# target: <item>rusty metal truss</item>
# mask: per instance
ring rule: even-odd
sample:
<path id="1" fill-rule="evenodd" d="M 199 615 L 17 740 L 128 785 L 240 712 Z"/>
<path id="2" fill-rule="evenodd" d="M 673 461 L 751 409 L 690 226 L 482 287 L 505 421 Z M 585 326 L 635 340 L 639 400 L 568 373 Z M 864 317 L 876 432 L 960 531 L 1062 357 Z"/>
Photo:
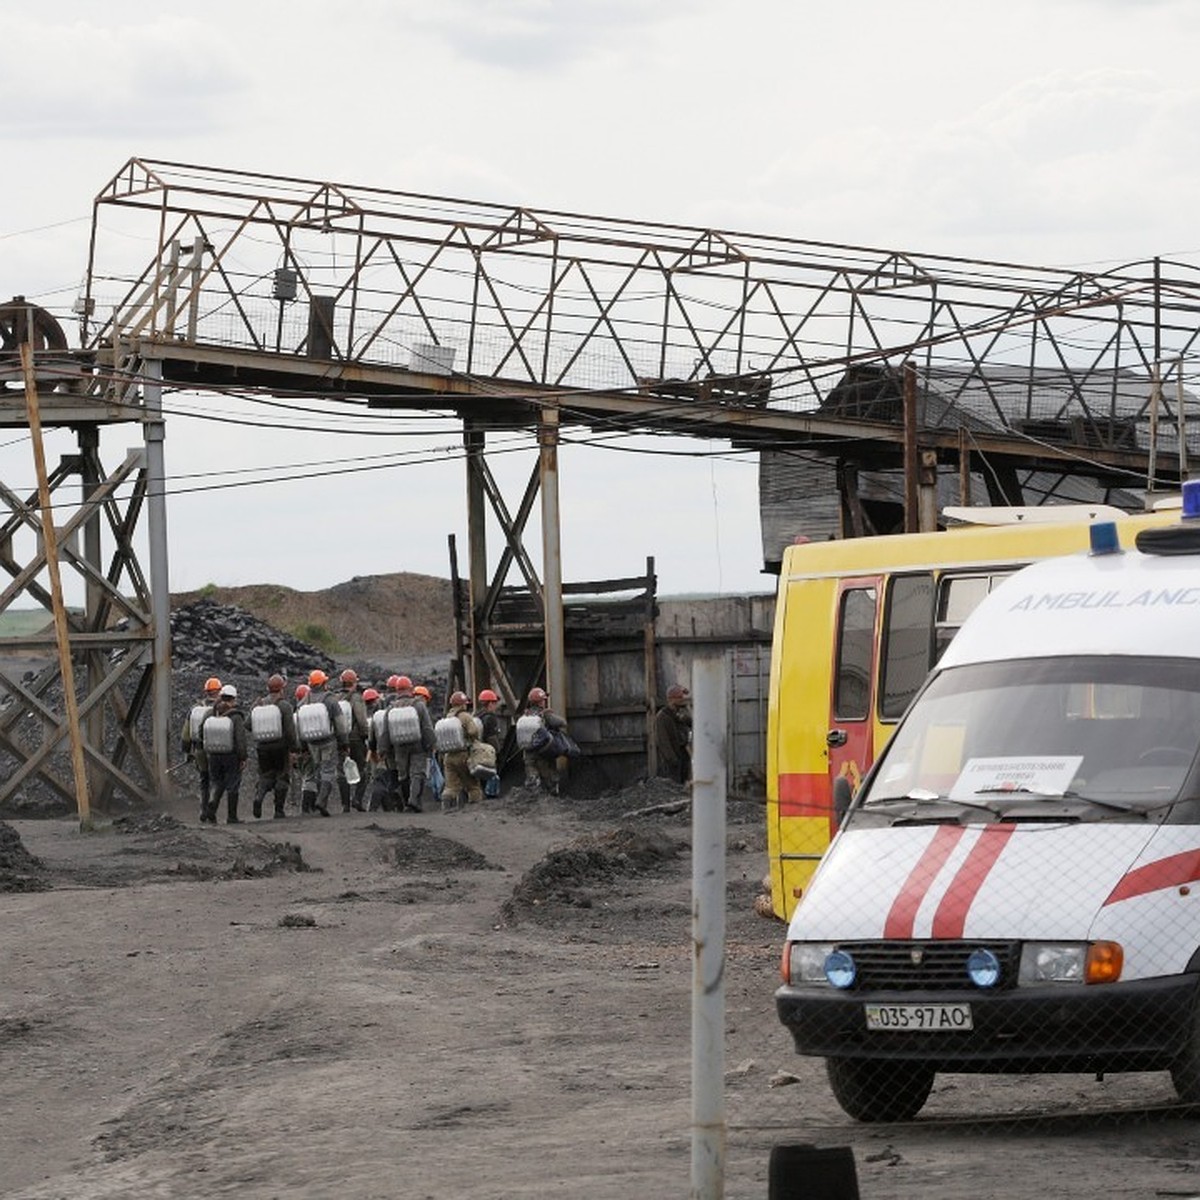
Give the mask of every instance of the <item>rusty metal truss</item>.
<path id="1" fill-rule="evenodd" d="M 426 385 L 482 412 L 504 412 L 511 396 L 551 398 L 568 421 L 578 408 L 579 415 L 708 434 L 713 421 L 749 438 L 779 436 L 782 414 L 813 414 L 849 366 L 914 361 L 919 373 L 945 371 L 986 390 L 990 368 L 1029 372 L 1025 416 L 1038 417 L 1037 371 L 1056 370 L 1082 381 L 1095 374 L 1119 382 L 1124 373 L 1145 377 L 1182 360 L 1186 377 L 1194 375 L 1200 273 L 1193 266 L 1155 261 L 1100 273 L 983 262 L 508 206 L 134 158 L 97 195 L 83 316 L 84 344 L 99 349 L 147 338 L 244 351 L 251 357 L 284 354 L 319 360 L 314 382 L 387 389 L 355 368 L 395 366 L 434 379 Z M 1103 409 L 1083 404 L 1088 446 L 1108 449 Z M 194 360 L 197 382 L 203 378 L 204 357 Z"/>

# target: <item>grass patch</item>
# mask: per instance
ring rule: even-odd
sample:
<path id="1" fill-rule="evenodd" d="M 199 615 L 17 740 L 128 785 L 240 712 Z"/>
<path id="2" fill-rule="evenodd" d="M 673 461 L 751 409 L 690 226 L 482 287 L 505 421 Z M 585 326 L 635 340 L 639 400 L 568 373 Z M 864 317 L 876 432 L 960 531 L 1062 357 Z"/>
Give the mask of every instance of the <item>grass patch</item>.
<path id="1" fill-rule="evenodd" d="M 288 631 L 294 636 L 308 644 L 331 653 L 340 649 L 336 639 L 331 630 L 325 624 L 309 621 L 296 623 Z"/>

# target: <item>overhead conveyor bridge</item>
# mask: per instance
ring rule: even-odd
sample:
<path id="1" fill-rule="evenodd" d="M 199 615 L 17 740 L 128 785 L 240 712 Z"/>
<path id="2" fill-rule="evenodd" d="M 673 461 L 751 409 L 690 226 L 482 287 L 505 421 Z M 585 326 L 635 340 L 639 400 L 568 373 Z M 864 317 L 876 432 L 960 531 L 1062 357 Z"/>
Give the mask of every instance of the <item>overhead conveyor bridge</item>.
<path id="1" fill-rule="evenodd" d="M 1112 272 L 1075 272 L 496 204 L 133 157 L 96 195 L 85 287 L 78 301 L 80 349 L 42 344 L 45 421 L 87 430 L 112 421 L 139 421 L 147 432 L 150 495 L 161 489 L 161 390 L 223 388 L 327 397 L 365 400 L 376 409 L 441 410 L 462 420 L 468 479 L 469 686 L 491 681 L 513 704 L 527 681 L 510 676 L 493 645 L 489 627 L 513 565 L 543 615 L 545 677 L 552 694 L 566 695 L 557 488 L 559 435 L 568 426 L 730 440 L 738 448 L 803 451 L 858 468 L 883 462 L 915 476 L 985 460 L 999 478 L 1017 468 L 1127 480 L 1154 472 L 1168 486 L 1186 469 L 1184 453 L 1156 456 L 1129 423 L 1182 422 L 1174 386 L 1194 376 L 1200 277 L 1194 267 L 1155 261 Z M 541 454 L 522 497 L 506 503 L 488 466 L 488 433 L 518 427 L 537 430 Z M 892 381 L 910 420 L 844 399 L 838 381 L 869 367 Z M 540 504 L 543 541 L 540 571 L 522 543 L 533 505 Z M 506 539 L 497 567 L 490 572 L 484 525 L 489 506 Z M 15 374 L 0 395 L 0 421 L 21 423 Z M 956 407 L 968 393 L 995 401 L 986 421 Z M 165 531 L 152 541 L 152 578 L 165 581 Z M 164 699 L 155 699 L 156 760 L 165 764 Z M 157 593 L 147 629 L 162 628 L 168 601 Z M 939 419 L 913 422 L 918 407 L 928 416 L 936 377 Z M 0 325 L 8 355 L 19 332 L 16 319 Z M 1045 437 L 1046 427 L 1069 420 L 1070 438 Z M 1066 382 L 1050 395 L 1041 382 L 1047 370 Z M 641 704 L 653 707 L 653 671 Z M 990 380 L 1003 369 L 1004 395 Z M 853 488 L 854 470 L 838 476 Z"/>

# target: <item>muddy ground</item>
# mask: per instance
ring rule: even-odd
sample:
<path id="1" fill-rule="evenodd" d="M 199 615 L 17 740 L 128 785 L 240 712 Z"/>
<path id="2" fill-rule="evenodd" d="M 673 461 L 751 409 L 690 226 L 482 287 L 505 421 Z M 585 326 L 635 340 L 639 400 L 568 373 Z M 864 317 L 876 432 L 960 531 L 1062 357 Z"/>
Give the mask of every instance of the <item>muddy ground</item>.
<path id="1" fill-rule="evenodd" d="M 517 792 L 459 814 L 355 814 L 200 828 L 191 801 L 80 834 L 72 821 L 21 821 L 0 827 L 0 1194 L 26 1198 L 171 1197 L 652 1198 L 688 1195 L 690 1151 L 690 832 L 687 813 L 626 814 L 681 798 L 664 783 L 590 801 L 536 799 Z M 760 805 L 737 803 L 728 812 L 727 1081 L 726 1197 L 765 1197 L 771 1146 L 798 1142 L 854 1148 L 862 1197 L 1182 1197 L 1200 1194 L 1200 1112 L 1176 1105 L 1167 1075 L 986 1079 L 942 1075 L 921 1118 L 899 1126 L 856 1126 L 833 1103 L 820 1062 L 797 1059 L 772 1007 L 783 927 L 752 912 L 765 855 Z"/>

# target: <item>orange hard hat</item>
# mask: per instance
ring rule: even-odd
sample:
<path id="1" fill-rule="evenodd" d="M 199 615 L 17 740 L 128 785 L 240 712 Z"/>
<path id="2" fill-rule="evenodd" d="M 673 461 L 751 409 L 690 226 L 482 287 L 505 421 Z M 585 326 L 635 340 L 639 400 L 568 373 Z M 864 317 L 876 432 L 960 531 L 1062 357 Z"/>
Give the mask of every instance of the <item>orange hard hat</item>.
<path id="1" fill-rule="evenodd" d="M 462 706 L 467 706 L 469 702 L 466 694 L 461 691 L 455 691 L 449 698 L 449 704 L 451 707 Z"/>
<path id="2" fill-rule="evenodd" d="M 418 685 L 413 687 L 413 694 L 421 697 L 429 702 L 432 698 L 430 690 L 426 687 L 422 685 Z"/>
<path id="3" fill-rule="evenodd" d="M 371 703 L 379 699 L 379 692 L 373 688 L 366 688 L 363 693 L 363 700 L 367 703 Z"/>
<path id="4" fill-rule="evenodd" d="M 219 692 L 222 686 L 221 680 L 216 677 L 211 677 L 204 683 L 204 690 L 206 693 L 215 692 Z"/>
<path id="5" fill-rule="evenodd" d="M 405 675 L 396 676 L 396 690 L 402 691 L 411 690 L 413 686 L 411 679 Z"/>
<path id="6" fill-rule="evenodd" d="M 294 695 L 297 700 L 304 700 L 309 694 L 310 690 L 308 685 L 301 683 L 296 687 Z"/>
<path id="7" fill-rule="evenodd" d="M 539 687 L 533 687 L 528 694 L 528 699 L 531 704 L 545 704 L 548 700 L 548 696 L 545 690 Z"/>
<path id="8" fill-rule="evenodd" d="M 495 702 L 499 700 L 497 693 L 491 689 L 483 689 L 479 694 L 478 698 L 480 703 Z"/>
<path id="9" fill-rule="evenodd" d="M 308 679 L 310 687 L 317 687 L 324 686 L 328 681 L 328 677 L 325 672 L 319 669 L 315 669 L 310 672 Z"/>
<path id="10" fill-rule="evenodd" d="M 285 685 L 285 680 L 283 676 L 279 674 L 272 674 L 267 681 L 268 692 L 281 692 Z"/>
<path id="11" fill-rule="evenodd" d="M 356 684 L 358 679 L 357 673 L 352 668 L 348 668 L 342 671 L 340 678 L 343 684 L 349 686 Z"/>

